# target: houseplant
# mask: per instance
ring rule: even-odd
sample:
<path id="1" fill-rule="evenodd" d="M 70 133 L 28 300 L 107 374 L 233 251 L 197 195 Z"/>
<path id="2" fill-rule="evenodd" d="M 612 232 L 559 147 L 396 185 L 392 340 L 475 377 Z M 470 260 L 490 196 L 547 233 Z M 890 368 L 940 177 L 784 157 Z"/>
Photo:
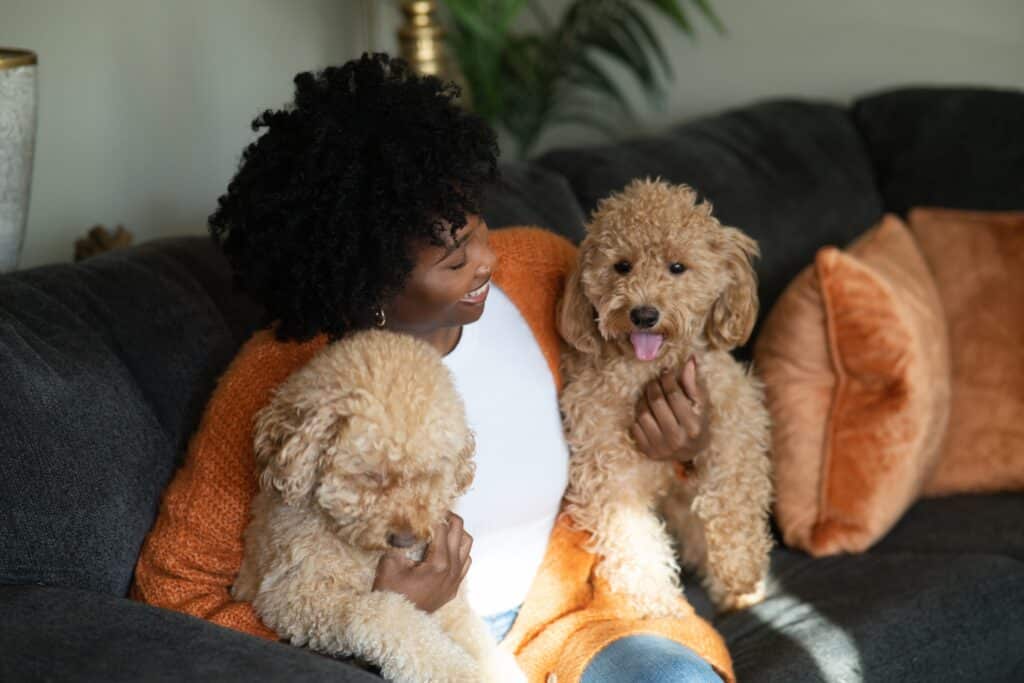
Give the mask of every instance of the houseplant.
<path id="1" fill-rule="evenodd" d="M 662 80 L 673 77 L 668 56 L 652 25 L 652 14 L 666 18 L 674 27 L 692 39 L 696 34 L 694 15 L 699 14 L 721 33 L 724 29 L 708 0 L 570 0 L 559 17 L 552 16 L 550 4 L 534 0 L 444 0 L 453 26 L 446 39 L 470 91 L 472 108 L 494 125 L 505 129 L 515 142 L 517 155 L 525 157 L 546 127 L 561 124 L 582 124 L 612 135 L 623 119 L 633 118 L 632 107 L 613 77 L 609 66 L 616 63 L 637 80 L 646 94 L 654 99 L 661 95 Z M 526 31 L 519 29 L 524 11 L 532 14 L 538 29 Z"/>

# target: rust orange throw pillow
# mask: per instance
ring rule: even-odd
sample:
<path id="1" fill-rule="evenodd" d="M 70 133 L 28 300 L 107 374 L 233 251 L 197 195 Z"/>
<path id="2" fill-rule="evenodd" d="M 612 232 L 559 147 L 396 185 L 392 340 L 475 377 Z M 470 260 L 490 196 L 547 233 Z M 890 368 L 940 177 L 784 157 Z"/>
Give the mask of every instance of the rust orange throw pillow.
<path id="1" fill-rule="evenodd" d="M 1005 490 L 1024 490 L 1024 212 L 1010 213 L 972 212 L 938 209 L 914 209 L 909 218 L 911 229 L 934 275 L 945 308 L 952 356 L 953 399 L 946 442 L 939 466 L 923 492 L 927 495 Z"/>
<path id="2" fill-rule="evenodd" d="M 786 542 L 816 555 L 863 551 L 887 532 L 919 494 L 938 462 L 950 407 L 950 363 L 947 330 L 938 291 L 928 267 L 906 226 L 897 217 L 888 216 L 844 251 L 829 246 L 818 251 L 814 262 L 791 283 L 769 314 L 755 348 L 755 364 L 764 382 L 773 423 L 773 453 L 776 477 L 776 517 Z"/>

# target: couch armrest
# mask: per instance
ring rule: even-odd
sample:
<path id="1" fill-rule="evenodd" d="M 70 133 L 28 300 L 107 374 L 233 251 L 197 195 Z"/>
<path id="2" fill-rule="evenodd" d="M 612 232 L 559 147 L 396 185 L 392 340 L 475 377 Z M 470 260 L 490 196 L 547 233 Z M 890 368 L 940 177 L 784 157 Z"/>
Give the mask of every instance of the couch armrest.
<path id="1" fill-rule="evenodd" d="M 337 683 L 378 683 L 382 679 L 347 664 L 288 645 L 266 641 L 185 615 L 105 594 L 73 589 L 33 585 L 0 585 L 0 674 L 0 680 L 13 681 L 212 681 L 331 681 Z"/>

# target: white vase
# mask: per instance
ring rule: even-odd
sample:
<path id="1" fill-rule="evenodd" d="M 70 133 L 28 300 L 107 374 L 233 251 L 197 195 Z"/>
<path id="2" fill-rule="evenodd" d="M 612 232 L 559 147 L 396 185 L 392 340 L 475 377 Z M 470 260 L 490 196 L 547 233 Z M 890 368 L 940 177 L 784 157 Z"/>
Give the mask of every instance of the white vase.
<path id="1" fill-rule="evenodd" d="M 17 266 L 23 242 L 28 213 L 37 119 L 37 61 L 34 52 L 0 47 L 0 273 L 14 270 Z"/>

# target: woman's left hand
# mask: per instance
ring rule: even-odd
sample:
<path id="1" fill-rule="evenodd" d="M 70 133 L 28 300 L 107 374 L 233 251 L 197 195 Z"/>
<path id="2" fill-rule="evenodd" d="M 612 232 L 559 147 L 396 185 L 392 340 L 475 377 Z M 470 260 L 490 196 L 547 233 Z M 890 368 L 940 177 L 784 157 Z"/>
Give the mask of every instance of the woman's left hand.
<path id="1" fill-rule="evenodd" d="M 665 373 L 649 382 L 638 401 L 635 422 L 631 429 L 631 434 L 642 452 L 654 460 L 675 461 L 686 464 L 707 447 L 710 439 L 709 418 L 710 412 L 706 388 L 698 376 L 695 356 L 691 356 L 678 371 Z"/>

